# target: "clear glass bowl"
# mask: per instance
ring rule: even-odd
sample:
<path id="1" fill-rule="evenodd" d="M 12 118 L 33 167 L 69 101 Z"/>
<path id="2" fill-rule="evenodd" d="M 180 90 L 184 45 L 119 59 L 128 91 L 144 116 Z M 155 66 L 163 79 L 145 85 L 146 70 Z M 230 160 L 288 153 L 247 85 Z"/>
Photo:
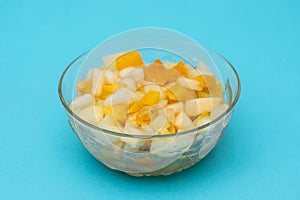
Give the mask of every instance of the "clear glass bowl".
<path id="1" fill-rule="evenodd" d="M 73 130 L 86 148 L 94 157 L 107 166 L 112 169 L 119 170 L 134 176 L 143 176 L 168 175 L 185 169 L 195 164 L 207 155 L 216 145 L 221 139 L 230 120 L 240 93 L 240 82 L 237 72 L 227 60 L 215 52 L 201 46 L 188 37 L 172 30 L 156 28 L 145 28 L 124 32 L 109 39 L 99 45 L 94 49 L 78 57 L 66 68 L 61 77 L 59 84 L 59 96 L 68 116 L 68 121 Z M 85 78 L 90 68 L 94 67 L 98 67 L 103 65 L 101 57 L 111 54 L 119 52 L 129 51 L 135 49 L 139 50 L 142 55 L 145 62 L 149 63 L 159 57 L 163 61 L 168 61 L 175 62 L 183 60 L 196 68 L 199 62 L 205 63 L 223 84 L 223 91 L 224 101 L 228 106 L 227 110 L 209 123 L 191 130 L 169 135 L 131 135 L 104 130 L 85 121 L 71 111 L 68 106 L 77 94 L 75 86 L 77 81 Z M 142 146 L 147 143 L 151 143 L 151 151 Z"/>

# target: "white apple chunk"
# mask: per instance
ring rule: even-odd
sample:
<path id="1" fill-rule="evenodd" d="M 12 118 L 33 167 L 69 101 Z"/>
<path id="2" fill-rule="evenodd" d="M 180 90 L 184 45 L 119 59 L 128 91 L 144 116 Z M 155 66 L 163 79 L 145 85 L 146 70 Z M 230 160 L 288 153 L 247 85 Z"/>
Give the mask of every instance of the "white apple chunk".
<path id="1" fill-rule="evenodd" d="M 185 113 L 189 116 L 196 116 L 206 111 L 209 112 L 211 112 L 214 107 L 221 104 L 222 102 L 221 98 L 215 97 L 209 97 L 207 98 L 202 98 L 187 100 L 185 103 L 185 109 L 184 107 Z"/>

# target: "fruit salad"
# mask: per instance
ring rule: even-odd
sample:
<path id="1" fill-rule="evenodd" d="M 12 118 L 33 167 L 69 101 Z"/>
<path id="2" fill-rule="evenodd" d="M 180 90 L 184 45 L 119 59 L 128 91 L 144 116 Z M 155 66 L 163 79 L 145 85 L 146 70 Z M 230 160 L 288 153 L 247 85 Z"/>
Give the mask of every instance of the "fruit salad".
<path id="1" fill-rule="evenodd" d="M 129 52 L 109 56 L 109 59 L 103 58 L 104 65 L 98 68 L 91 68 L 88 73 L 85 79 L 78 81 L 76 85 L 77 95 L 69 106 L 74 113 L 87 122 L 103 129 L 123 134 L 140 135 L 150 136 L 174 134 L 196 128 L 208 123 L 226 111 L 227 107 L 223 100 L 222 82 L 217 80 L 216 76 L 201 62 L 197 68 L 192 67 L 189 63 L 182 61 L 176 63 L 170 62 L 163 62 L 158 58 L 150 63 L 145 63 L 139 51 L 134 50 Z M 145 151 L 151 151 L 151 142 L 142 144 L 139 148 L 146 146 Z M 138 144 L 132 143 L 124 137 L 120 139 L 129 144 L 134 148 Z M 161 145 L 152 143 L 152 148 Z"/>

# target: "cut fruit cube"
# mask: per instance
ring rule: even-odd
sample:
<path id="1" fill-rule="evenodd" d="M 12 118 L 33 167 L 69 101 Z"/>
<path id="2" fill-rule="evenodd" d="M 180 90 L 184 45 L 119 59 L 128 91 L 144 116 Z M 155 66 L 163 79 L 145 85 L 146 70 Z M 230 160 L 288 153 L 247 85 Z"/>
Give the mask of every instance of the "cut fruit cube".
<path id="1" fill-rule="evenodd" d="M 118 104 L 128 104 L 130 99 L 131 94 L 132 96 L 132 91 L 131 91 L 126 88 L 121 88 L 118 90 L 106 99 L 105 98 L 104 105 L 105 107 L 110 106 Z"/>
<path id="2" fill-rule="evenodd" d="M 185 102 L 185 113 L 189 116 L 196 116 L 204 112 L 211 112 L 213 108 L 214 107 L 221 104 L 222 102 L 221 98 L 216 97 L 212 97 L 210 98 L 204 98 L 192 99 Z"/>
<path id="3" fill-rule="evenodd" d="M 90 79 L 86 80 L 82 80 L 78 81 L 76 85 L 76 89 L 82 94 L 86 94 L 91 92 L 92 84 L 92 80 Z"/>
<path id="4" fill-rule="evenodd" d="M 84 108 L 79 112 L 79 116 L 86 121 L 94 125 L 98 125 L 98 124 L 103 118 L 103 111 L 102 107 L 92 105 L 94 106 L 91 106 Z"/>
<path id="5" fill-rule="evenodd" d="M 198 81 L 202 87 L 205 87 L 210 89 L 215 88 L 216 88 L 216 77 L 211 75 L 198 75 L 200 76 L 196 76 L 191 79 Z"/>
<path id="6" fill-rule="evenodd" d="M 113 85 L 117 83 L 119 78 L 118 77 L 116 74 L 109 70 L 105 70 L 105 80 L 106 84 L 108 84 Z"/>
<path id="7" fill-rule="evenodd" d="M 202 89 L 202 87 L 201 87 L 199 82 L 195 80 L 190 79 L 182 77 L 180 77 L 177 79 L 177 83 L 178 83 L 182 86 L 188 89 L 199 91 L 203 90 Z"/>
<path id="8" fill-rule="evenodd" d="M 94 104 L 95 102 L 93 95 L 89 94 L 87 94 L 80 96 L 76 97 L 73 101 L 69 106 L 72 111 L 75 111 L 89 106 Z"/>
<path id="9" fill-rule="evenodd" d="M 159 102 L 160 94 L 159 92 L 155 91 L 150 91 L 146 93 L 141 100 L 141 103 L 144 105 L 148 105 L 150 106 L 158 103 Z"/>
<path id="10" fill-rule="evenodd" d="M 106 115 L 100 122 L 98 125 L 99 128 L 100 126 L 100 128 L 115 132 L 122 133 L 124 132 L 122 126 L 117 122 L 109 115 Z"/>
<path id="11" fill-rule="evenodd" d="M 196 94 L 193 90 L 189 89 L 188 89 L 177 83 L 175 84 L 169 88 L 171 91 L 179 101 L 184 101 L 192 99 L 195 99 L 196 98 Z"/>
<path id="12" fill-rule="evenodd" d="M 106 107 L 104 109 L 104 113 L 105 115 L 109 115 L 115 120 L 121 123 L 122 124 L 124 124 L 128 117 L 127 113 L 128 107 L 127 105 L 123 104 L 119 104 L 117 105 Z"/>
<path id="13" fill-rule="evenodd" d="M 166 110 L 171 109 L 172 109 L 175 114 L 176 114 L 183 111 L 184 107 L 184 106 L 183 102 L 176 102 L 178 103 L 173 103 L 166 106 Z"/>
<path id="14" fill-rule="evenodd" d="M 169 124 L 167 119 L 165 115 L 159 115 L 148 125 L 156 132 L 154 133 L 158 133 L 160 130 L 169 128 L 170 124 Z"/>
<path id="15" fill-rule="evenodd" d="M 180 112 L 177 116 L 174 124 L 177 129 L 178 129 L 178 132 L 186 130 L 189 130 L 194 128 L 194 125 L 190 118 L 183 112 Z"/>
<path id="16" fill-rule="evenodd" d="M 199 127 L 204 125 L 210 122 L 211 122 L 211 120 L 210 116 L 205 116 L 199 119 L 198 118 L 193 121 L 193 123 L 195 127 Z"/>
<path id="17" fill-rule="evenodd" d="M 175 70 L 180 74 L 185 77 L 189 76 L 188 75 L 188 72 L 186 68 L 185 67 L 185 63 L 182 61 L 178 62 L 174 67 L 171 68 Z"/>
<path id="18" fill-rule="evenodd" d="M 127 78 L 123 78 L 118 82 L 121 84 L 126 84 L 128 89 L 132 91 L 134 91 L 136 88 L 136 84 L 134 80 L 130 77 L 125 77 Z"/>
<path id="19" fill-rule="evenodd" d="M 98 69 L 93 69 L 92 74 L 92 88 L 91 93 L 95 96 L 99 96 L 101 95 L 103 86 L 105 82 L 105 79 L 104 72 Z"/>
<path id="20" fill-rule="evenodd" d="M 116 58 L 116 68 L 119 72 L 120 71 L 128 67 L 136 67 L 144 65 L 144 63 L 140 54 L 138 51 L 130 51 L 132 52 L 128 52 Z"/>

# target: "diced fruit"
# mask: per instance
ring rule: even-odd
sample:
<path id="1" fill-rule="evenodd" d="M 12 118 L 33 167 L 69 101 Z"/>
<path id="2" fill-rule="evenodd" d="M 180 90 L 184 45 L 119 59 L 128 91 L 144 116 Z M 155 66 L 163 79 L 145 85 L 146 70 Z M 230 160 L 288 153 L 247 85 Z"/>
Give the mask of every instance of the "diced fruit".
<path id="1" fill-rule="evenodd" d="M 171 92 L 174 93 L 174 94 L 179 101 L 184 101 L 188 100 L 197 98 L 196 97 L 196 93 L 193 90 L 189 89 L 188 89 L 177 83 L 175 84 L 174 85 L 170 87 Z"/>
<path id="2" fill-rule="evenodd" d="M 131 94 L 132 96 L 132 91 L 131 91 L 126 88 L 122 88 L 118 90 L 113 94 L 106 99 L 105 98 L 104 105 L 105 106 L 110 106 L 118 104 L 128 104 L 130 99 Z"/>
<path id="3" fill-rule="evenodd" d="M 90 79 L 86 80 L 81 80 L 77 82 L 76 89 L 82 94 L 86 94 L 91 92 L 92 84 L 92 80 Z"/>
<path id="4" fill-rule="evenodd" d="M 163 64 L 161 60 L 160 59 L 156 59 L 153 63 L 159 64 Z"/>
<path id="5" fill-rule="evenodd" d="M 202 88 L 199 83 L 198 81 L 182 77 L 180 77 L 177 79 L 177 83 L 178 83 L 182 86 L 188 89 L 196 90 L 197 91 L 201 91 L 202 89 Z"/>
<path id="6" fill-rule="evenodd" d="M 136 84 L 134 80 L 132 78 L 128 77 L 126 78 L 122 78 L 119 82 L 119 83 L 124 84 L 126 84 L 128 89 L 132 91 L 134 91 L 136 88 Z"/>
<path id="7" fill-rule="evenodd" d="M 116 67 L 118 71 L 120 71 L 125 68 L 130 67 L 136 67 L 144 65 L 142 58 L 139 52 L 137 51 L 130 51 L 132 52 L 128 52 L 116 58 Z"/>
<path id="8" fill-rule="evenodd" d="M 101 95 L 103 86 L 105 81 L 105 79 L 104 72 L 98 69 L 93 69 L 92 74 L 92 88 L 91 92 L 94 96 L 98 96 Z"/>
<path id="9" fill-rule="evenodd" d="M 196 76 L 191 79 L 195 80 L 199 81 L 199 82 L 201 86 L 201 87 L 205 87 L 211 89 L 216 87 L 216 78 L 215 76 L 207 75 L 198 75 L 200 76 Z"/>
<path id="10" fill-rule="evenodd" d="M 187 69 L 185 67 L 185 63 L 182 61 L 181 61 L 176 64 L 178 65 L 175 65 L 172 69 L 176 70 L 176 71 L 182 75 L 182 76 L 187 77 L 188 75 Z"/>
<path id="11" fill-rule="evenodd" d="M 106 115 L 100 122 L 98 126 L 98 127 L 111 131 L 121 133 L 123 132 L 122 127 L 122 126 L 115 121 L 110 115 Z"/>
<path id="12" fill-rule="evenodd" d="M 160 93 L 160 99 L 161 99 L 165 98 L 165 94 L 161 86 L 160 86 L 156 84 L 148 84 L 144 86 L 144 91 L 147 92 L 152 91 L 156 91 Z"/>
<path id="13" fill-rule="evenodd" d="M 147 68 L 146 66 L 144 69 L 145 80 L 148 81 L 160 84 L 160 85 L 164 85 L 165 83 L 170 82 L 176 81 L 179 76 L 180 78 L 180 74 L 176 72 L 177 71 L 171 69 L 169 70 L 165 68 L 162 64 L 152 63 L 154 64 L 150 64 Z"/>
<path id="14" fill-rule="evenodd" d="M 166 107 L 167 111 L 168 109 L 172 109 L 174 112 L 176 114 L 183 111 L 184 107 L 184 106 L 183 102 L 179 102 L 170 104 L 167 106 Z"/>
<path id="15" fill-rule="evenodd" d="M 214 106 L 220 105 L 222 103 L 221 99 L 216 97 L 211 97 L 213 98 L 204 98 L 192 99 L 185 102 L 185 113 L 189 116 L 196 116 L 204 112 L 211 112 Z"/>
<path id="16" fill-rule="evenodd" d="M 211 118 L 214 120 L 215 119 L 224 113 L 225 113 L 228 108 L 228 105 L 224 104 L 220 105 L 219 105 L 213 108 L 211 114 Z"/>
<path id="17" fill-rule="evenodd" d="M 81 96 L 76 97 L 73 101 L 69 106 L 72 111 L 73 111 L 87 107 L 94 104 L 95 102 L 94 97 L 90 94 L 86 94 Z"/>
<path id="18" fill-rule="evenodd" d="M 174 124 L 177 129 L 181 131 L 192 129 L 194 128 L 194 126 L 191 120 L 184 112 L 180 112 L 177 116 L 175 122 L 175 124 Z"/>
<path id="19" fill-rule="evenodd" d="M 147 105 L 150 106 L 158 103 L 159 102 L 160 94 L 159 92 L 155 91 L 151 91 L 147 92 L 141 100 L 141 102 L 143 105 Z"/>
<path id="20" fill-rule="evenodd" d="M 193 124 L 194 124 L 195 127 L 199 127 L 204 125 L 210 122 L 211 120 L 212 119 L 208 116 L 204 116 L 203 118 L 199 119 L 198 118 L 194 120 Z"/>
<path id="21" fill-rule="evenodd" d="M 109 115 L 113 118 L 119 122 L 123 124 L 127 119 L 128 118 L 127 114 L 128 106 L 124 104 L 120 104 L 116 105 L 107 107 L 104 108 L 104 111 L 105 115 Z"/>
<path id="22" fill-rule="evenodd" d="M 105 70 L 105 80 L 106 84 L 108 84 L 113 85 L 117 83 L 119 78 L 118 77 L 116 74 L 109 70 Z"/>
<path id="23" fill-rule="evenodd" d="M 90 106 L 85 108 L 84 108 L 79 112 L 79 116 L 86 121 L 94 125 L 98 125 L 98 123 L 102 120 L 103 116 L 103 111 L 102 107 L 98 106 Z"/>
<path id="24" fill-rule="evenodd" d="M 167 119 L 165 115 L 158 115 L 149 125 L 156 133 L 163 129 L 167 129 L 170 126 Z"/>
<path id="25" fill-rule="evenodd" d="M 134 103 L 130 105 L 129 110 L 128 112 L 131 113 L 137 112 L 138 111 L 144 107 L 144 105 L 140 102 L 142 101 L 138 101 L 134 102 Z"/>

